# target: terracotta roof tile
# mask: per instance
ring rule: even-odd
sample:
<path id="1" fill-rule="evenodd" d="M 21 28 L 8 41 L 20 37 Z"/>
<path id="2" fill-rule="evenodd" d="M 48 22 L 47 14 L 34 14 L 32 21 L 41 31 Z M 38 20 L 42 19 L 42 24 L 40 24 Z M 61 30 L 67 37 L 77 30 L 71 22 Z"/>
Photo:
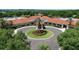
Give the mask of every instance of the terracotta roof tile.
<path id="1" fill-rule="evenodd" d="M 58 24 L 63 24 L 68 25 L 70 23 L 68 21 L 59 19 L 60 18 L 50 18 L 47 16 L 41 16 L 43 17 L 39 16 L 32 16 L 28 18 L 27 17 L 23 17 L 20 19 L 18 19 L 12 20 L 13 24 L 20 24 L 29 22 L 35 20 L 35 19 L 41 17 L 39 18 L 43 18 L 47 20 L 49 21 L 47 22 L 50 22 Z M 74 25 L 77 23 L 73 22 L 70 24 Z"/>
<path id="2" fill-rule="evenodd" d="M 14 25 L 17 24 L 21 24 L 25 23 L 30 22 L 30 20 L 26 18 L 22 19 L 18 19 L 12 20 L 12 22 Z"/>
<path id="3" fill-rule="evenodd" d="M 40 16 L 32 16 L 28 18 L 31 20 L 35 20 L 36 18 L 40 18 Z"/>
<path id="4" fill-rule="evenodd" d="M 57 19 L 59 18 L 53 18 L 48 20 L 50 22 L 52 22 L 58 24 L 63 24 L 68 25 L 70 23 L 68 21 Z"/>

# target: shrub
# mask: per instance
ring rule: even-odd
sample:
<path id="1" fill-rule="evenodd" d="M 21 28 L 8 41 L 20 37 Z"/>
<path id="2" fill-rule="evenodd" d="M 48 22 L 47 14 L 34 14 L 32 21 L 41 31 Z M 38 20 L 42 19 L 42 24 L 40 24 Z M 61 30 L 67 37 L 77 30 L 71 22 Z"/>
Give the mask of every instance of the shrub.
<path id="1" fill-rule="evenodd" d="M 41 44 L 40 46 L 39 44 L 39 49 L 42 50 L 49 50 L 49 46 L 46 44 Z"/>

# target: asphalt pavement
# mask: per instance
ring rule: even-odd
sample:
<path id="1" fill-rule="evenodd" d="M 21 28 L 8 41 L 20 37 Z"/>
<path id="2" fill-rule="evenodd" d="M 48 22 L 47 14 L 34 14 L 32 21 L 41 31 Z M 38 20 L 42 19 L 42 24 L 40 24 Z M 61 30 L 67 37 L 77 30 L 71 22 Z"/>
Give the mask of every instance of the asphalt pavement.
<path id="1" fill-rule="evenodd" d="M 30 45 L 32 50 L 38 50 L 39 49 L 39 45 L 42 44 L 47 44 L 49 46 L 50 50 L 59 50 L 59 46 L 57 42 L 57 38 L 60 33 L 61 33 L 63 32 L 55 28 L 51 27 L 46 27 L 46 29 L 50 30 L 54 33 L 54 37 L 53 35 L 50 39 L 42 40 L 38 40 L 40 39 L 35 40 L 27 39 L 31 41 L 31 45 Z M 21 31 L 25 33 L 26 31 L 32 28 L 36 28 L 34 27 L 23 27 L 25 28 L 21 28 L 21 29 L 17 31 Z"/>

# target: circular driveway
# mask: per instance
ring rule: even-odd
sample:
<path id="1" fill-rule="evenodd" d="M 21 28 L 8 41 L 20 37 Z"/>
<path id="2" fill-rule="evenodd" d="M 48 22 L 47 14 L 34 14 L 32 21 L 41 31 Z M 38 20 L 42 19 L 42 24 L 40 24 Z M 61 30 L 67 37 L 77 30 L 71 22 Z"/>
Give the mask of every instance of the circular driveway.
<path id="1" fill-rule="evenodd" d="M 40 44 L 48 44 L 48 45 L 51 51 L 52 50 L 58 50 L 59 48 L 59 46 L 57 42 L 57 38 L 60 33 L 62 33 L 62 31 L 56 28 L 52 27 L 47 27 L 45 28 L 54 32 L 54 36 L 49 39 L 45 40 L 31 40 L 31 45 L 30 45 L 32 50 L 38 50 Z M 31 26 L 29 27 L 30 26 L 26 27 L 28 26 L 17 29 L 17 31 L 21 31 L 25 33 L 26 31 L 32 28 L 36 28 Z M 30 40 L 30 39 L 29 38 L 29 40 Z"/>

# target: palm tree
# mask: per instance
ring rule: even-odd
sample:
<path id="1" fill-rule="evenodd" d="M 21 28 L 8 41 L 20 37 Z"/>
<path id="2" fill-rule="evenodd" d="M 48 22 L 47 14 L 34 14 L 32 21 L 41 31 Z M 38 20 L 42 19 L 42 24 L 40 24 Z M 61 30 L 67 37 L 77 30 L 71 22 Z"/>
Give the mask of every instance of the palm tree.
<path id="1" fill-rule="evenodd" d="M 45 28 L 46 30 L 45 24 L 42 24 L 44 30 Z"/>
<path id="2" fill-rule="evenodd" d="M 39 17 L 37 21 L 38 22 L 37 27 L 38 25 L 38 29 L 45 29 L 45 27 L 44 20 L 41 20 Z"/>
<path id="3" fill-rule="evenodd" d="M 41 23 L 41 19 L 39 17 L 37 21 L 38 22 L 37 27 L 38 25 L 38 29 L 42 29 Z"/>
<path id="4" fill-rule="evenodd" d="M 69 17 L 69 25 L 71 25 L 72 21 L 72 17 Z"/>
<path id="5" fill-rule="evenodd" d="M 43 35 L 47 33 L 48 32 L 44 30 L 45 28 L 44 21 L 43 21 L 39 18 L 36 20 L 35 21 L 37 25 L 36 29 L 37 27 L 37 30 L 33 32 L 35 35 L 39 35 L 39 36 Z"/>

